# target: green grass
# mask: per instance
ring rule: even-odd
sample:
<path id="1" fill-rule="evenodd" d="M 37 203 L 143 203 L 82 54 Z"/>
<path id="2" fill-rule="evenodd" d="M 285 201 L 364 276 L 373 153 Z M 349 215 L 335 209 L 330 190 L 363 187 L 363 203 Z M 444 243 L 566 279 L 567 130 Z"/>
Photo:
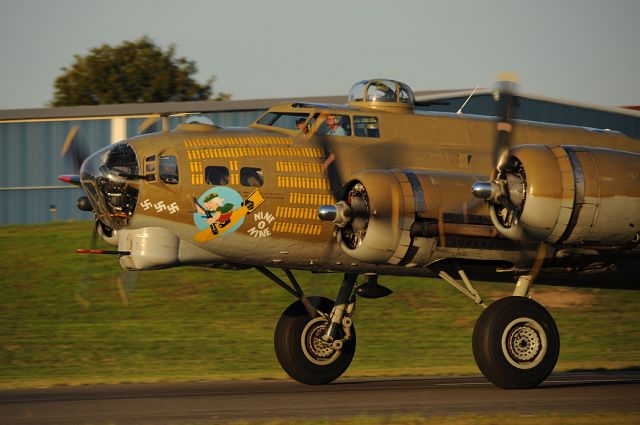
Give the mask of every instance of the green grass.
<path id="1" fill-rule="evenodd" d="M 0 226 L 0 387 L 27 387 L 63 384 L 209 379 L 262 379 L 285 378 L 273 353 L 273 330 L 281 313 L 294 298 L 255 271 L 228 271 L 182 268 L 137 273 L 137 281 L 126 293 L 128 305 L 124 304 L 116 282 L 122 273 L 114 256 L 90 256 L 90 274 L 83 273 L 86 256 L 75 254 L 74 248 L 89 246 L 92 224 L 82 222 L 33 226 Z M 470 342 L 472 330 L 480 309 L 452 288 L 437 279 L 382 277 L 380 282 L 396 291 L 391 297 L 379 300 L 358 299 L 355 323 L 359 338 L 356 356 L 346 376 L 391 376 L 431 374 L 479 374 L 473 359 Z M 562 340 L 560 359 L 556 370 L 633 368 L 640 366 L 640 299 L 635 291 L 557 288 L 538 286 L 535 292 L 554 301 L 574 299 L 576 306 L 551 306 L 549 310 L 557 321 Z M 341 276 L 337 274 L 314 274 L 300 272 L 296 275 L 307 293 L 335 297 Z M 488 299 L 507 294 L 512 288 L 506 284 L 480 283 L 477 288 Z M 75 300 L 76 291 L 90 304 Z"/>

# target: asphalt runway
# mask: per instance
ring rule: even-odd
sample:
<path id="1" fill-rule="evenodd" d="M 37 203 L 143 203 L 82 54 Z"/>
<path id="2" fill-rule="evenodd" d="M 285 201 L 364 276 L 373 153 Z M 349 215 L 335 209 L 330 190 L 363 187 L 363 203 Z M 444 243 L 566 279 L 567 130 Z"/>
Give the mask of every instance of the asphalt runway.
<path id="1" fill-rule="evenodd" d="M 365 414 L 384 415 L 417 413 L 424 415 L 491 414 L 499 413 L 522 414 L 557 412 L 640 412 L 640 372 L 621 372 L 617 373 L 573 374 L 553 375 L 541 386 L 532 390 L 501 390 L 480 377 L 343 379 L 326 386 L 307 386 L 291 381 L 254 381 L 100 385 L 73 387 L 57 387 L 45 389 L 0 391 L 0 424 L 196 424 L 200 423 L 209 424 L 233 420 L 313 418 L 334 418 Z"/>

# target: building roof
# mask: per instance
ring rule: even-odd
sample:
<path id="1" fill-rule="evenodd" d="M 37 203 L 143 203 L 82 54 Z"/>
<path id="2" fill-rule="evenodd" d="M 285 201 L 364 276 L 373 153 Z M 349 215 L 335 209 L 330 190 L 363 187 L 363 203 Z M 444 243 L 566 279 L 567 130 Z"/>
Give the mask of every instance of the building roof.
<path id="1" fill-rule="evenodd" d="M 528 94 L 519 92 L 518 96 L 523 98 L 578 108 L 582 108 L 599 111 L 608 112 L 636 117 L 640 117 L 640 113 L 636 112 L 640 107 L 629 106 L 621 107 L 609 106 L 594 104 L 577 102 L 558 98 Z M 422 94 L 425 92 L 416 93 L 415 98 L 417 104 L 427 104 L 434 101 L 443 100 L 454 98 L 466 97 L 470 95 L 473 89 L 467 89 L 465 90 L 453 90 L 434 93 Z M 494 89 L 480 88 L 474 93 L 474 97 L 482 95 L 489 95 L 494 93 Z"/>
<path id="2" fill-rule="evenodd" d="M 259 99 L 255 100 L 204 101 L 146 103 L 78 106 L 43 108 L 0 110 L 0 121 L 32 121 L 87 118 L 100 118 L 123 117 L 144 116 L 183 113 L 234 111 L 265 110 L 278 103 L 296 101 L 312 103 L 343 104 L 347 103 L 347 95 L 333 96 Z M 415 95 L 425 96 L 448 93 L 450 90 L 416 92 Z"/>
<path id="3" fill-rule="evenodd" d="M 277 98 L 249 100 L 171 102 L 76 106 L 64 107 L 19 109 L 0 110 L 0 122 L 7 121 L 39 121 L 123 117 L 129 117 L 186 113 L 233 111 L 265 110 L 278 103 L 297 101 L 309 103 L 343 104 L 347 103 L 347 95 L 328 96 Z M 630 106 L 626 107 L 613 107 L 575 102 L 547 97 L 519 93 L 521 97 L 558 104 L 582 108 L 640 117 L 639 107 Z M 469 96 L 473 89 L 442 90 L 420 91 L 414 93 L 417 105 L 427 105 L 436 101 Z M 482 88 L 475 91 L 474 96 L 493 94 L 493 89 Z"/>

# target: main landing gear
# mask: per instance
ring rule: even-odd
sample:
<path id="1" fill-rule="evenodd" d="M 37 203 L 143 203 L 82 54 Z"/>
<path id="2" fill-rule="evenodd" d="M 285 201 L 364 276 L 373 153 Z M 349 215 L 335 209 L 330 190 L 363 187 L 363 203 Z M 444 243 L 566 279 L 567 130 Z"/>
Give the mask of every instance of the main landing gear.
<path id="1" fill-rule="evenodd" d="M 541 305 L 531 299 L 531 288 L 534 278 L 531 274 L 519 276 L 513 296 L 502 298 L 486 307 L 479 295 L 460 266 L 454 262 L 455 267 L 465 286 L 435 265 L 431 269 L 441 278 L 480 305 L 485 308 L 476 322 L 472 339 L 473 354 L 478 367 L 485 377 L 497 386 L 507 389 L 518 389 L 535 387 L 547 378 L 555 366 L 559 355 L 559 334 L 553 318 Z"/>
<path id="2" fill-rule="evenodd" d="M 290 270 L 285 269 L 290 285 L 262 266 L 257 269 L 297 298 L 283 313 L 279 320 L 275 330 L 274 343 L 277 358 L 285 372 L 291 377 L 299 382 L 312 385 L 329 383 L 341 376 L 349 366 L 355 353 L 356 343 L 356 334 L 351 317 L 355 308 L 356 293 L 361 297 L 378 298 L 391 294 L 390 290 L 377 284 L 377 275 L 366 275 L 364 283 L 356 288 L 355 285 L 358 274 L 346 272 L 335 302 L 323 297 L 305 296 Z"/>
<path id="3" fill-rule="evenodd" d="M 554 320 L 544 307 L 529 297 L 530 276 L 520 276 L 513 296 L 502 298 L 492 303 L 480 316 L 475 325 L 472 341 L 474 357 L 479 368 L 486 378 L 499 387 L 507 389 L 518 389 L 535 387 L 546 379 L 552 371 L 558 359 L 560 346 L 559 333 Z"/>
<path id="4" fill-rule="evenodd" d="M 477 365 L 486 378 L 499 387 L 507 389 L 532 388 L 544 381 L 553 370 L 559 355 L 559 335 L 553 318 L 540 304 L 530 299 L 517 296 L 511 296 L 494 301 L 480 316 L 473 331 L 473 352 Z"/>
<path id="5" fill-rule="evenodd" d="M 473 352 L 477 365 L 486 378 L 499 387 L 510 389 L 535 387 L 547 378 L 556 364 L 559 353 L 559 334 L 554 320 L 542 306 L 530 298 L 531 276 L 520 276 L 513 295 L 496 301 L 486 307 L 479 295 L 462 269 L 456 265 L 462 284 L 445 272 L 435 266 L 431 267 L 441 278 L 485 308 L 475 325 L 472 342 Z M 371 298 L 378 298 L 391 294 L 390 290 L 377 284 L 377 275 L 365 275 L 365 282 L 355 288 L 357 274 L 346 272 L 335 302 L 323 297 L 305 296 L 290 270 L 284 270 L 289 280 L 289 285 L 263 266 L 257 269 L 297 298 L 283 313 L 276 326 L 274 342 L 276 355 L 284 371 L 296 381 L 307 384 L 327 384 L 341 376 L 349 366 L 355 353 L 356 343 L 356 334 L 351 317 L 354 313 L 356 295 Z"/>

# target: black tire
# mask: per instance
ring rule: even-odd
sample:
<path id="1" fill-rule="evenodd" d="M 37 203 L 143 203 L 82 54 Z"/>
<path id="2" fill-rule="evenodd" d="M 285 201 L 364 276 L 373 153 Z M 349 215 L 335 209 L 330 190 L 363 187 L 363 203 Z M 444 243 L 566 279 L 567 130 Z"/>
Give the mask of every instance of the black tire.
<path id="1" fill-rule="evenodd" d="M 479 369 L 488 380 L 501 388 L 512 389 L 532 388 L 544 381 L 552 371 L 558 359 L 560 343 L 558 330 L 552 316 L 538 303 L 525 297 L 506 297 L 494 302 L 485 309 L 476 323 L 473 334 L 473 353 Z"/>
<path id="2" fill-rule="evenodd" d="M 275 329 L 274 344 L 277 358 L 284 371 L 292 378 L 301 383 L 312 385 L 326 384 L 332 382 L 343 374 L 350 364 L 355 353 L 356 340 L 355 329 L 351 326 L 351 339 L 344 342 L 342 349 L 338 351 L 334 350 L 330 345 L 312 336 L 321 335 L 327 323 L 323 318 L 317 318 L 312 320 L 301 302 L 297 300 L 287 308 L 281 316 Z M 324 297 L 308 297 L 311 304 L 319 310 L 326 313 L 330 313 L 334 302 Z M 338 338 L 342 338 L 343 331 L 340 327 Z"/>

